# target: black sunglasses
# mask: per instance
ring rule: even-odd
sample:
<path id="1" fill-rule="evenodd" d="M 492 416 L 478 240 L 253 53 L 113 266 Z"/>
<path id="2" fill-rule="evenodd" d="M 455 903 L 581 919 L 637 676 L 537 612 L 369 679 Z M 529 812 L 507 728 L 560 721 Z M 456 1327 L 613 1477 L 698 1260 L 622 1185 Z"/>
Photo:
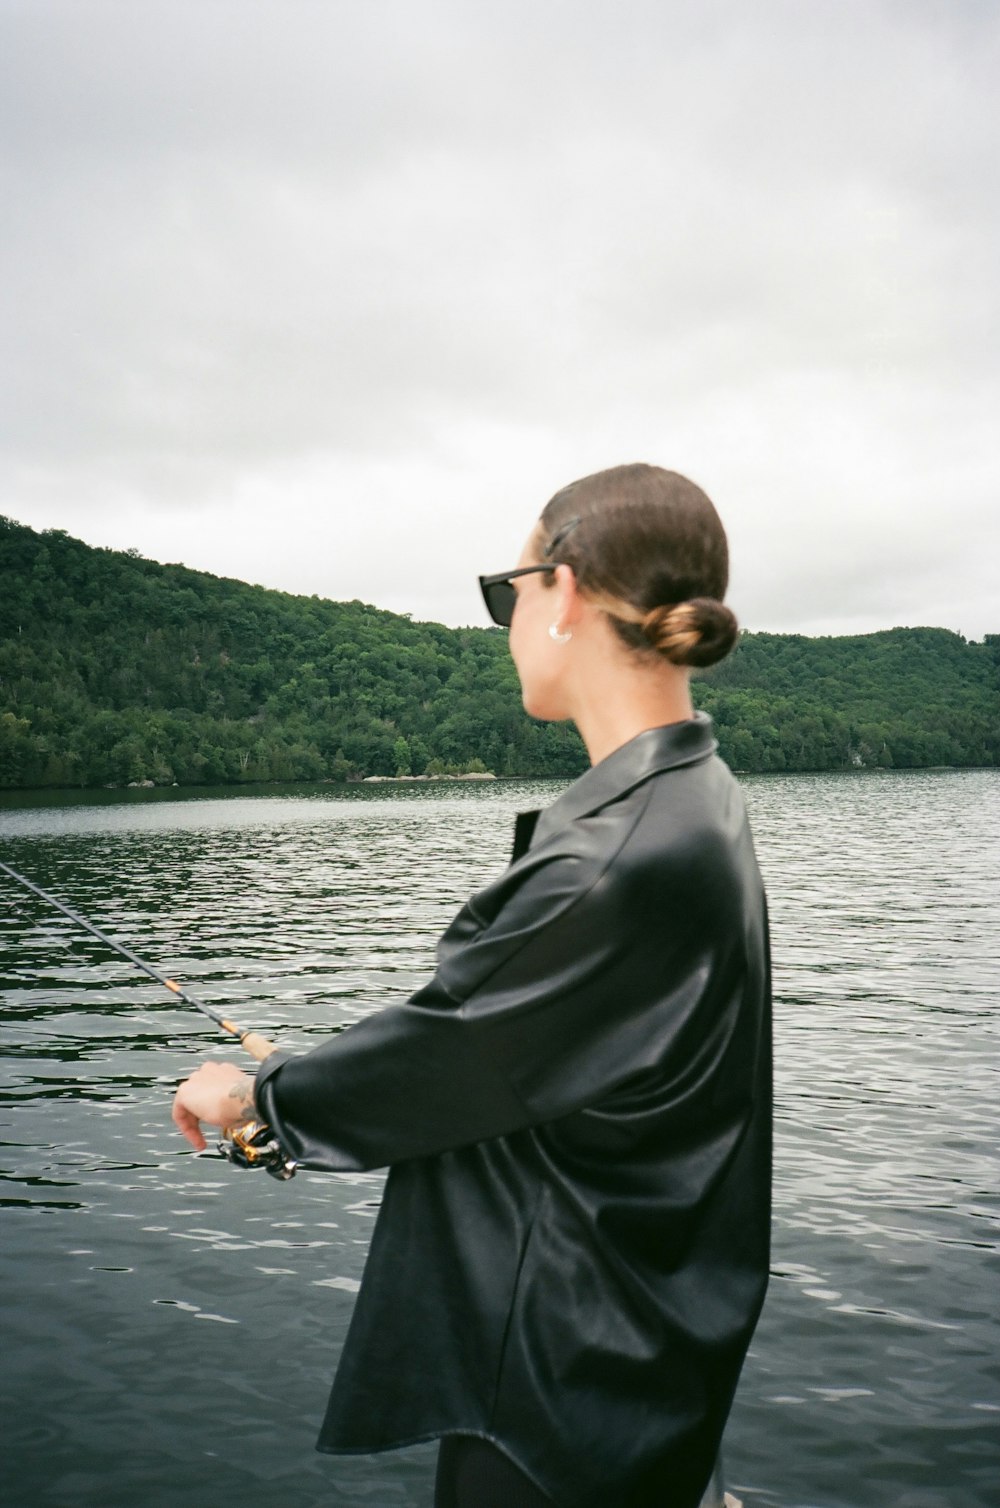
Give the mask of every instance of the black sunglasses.
<path id="1" fill-rule="evenodd" d="M 524 575 L 541 572 L 553 572 L 556 568 L 555 564 L 524 567 L 500 574 L 479 577 L 479 582 L 486 607 L 494 623 L 500 626 L 510 627 L 516 600 L 516 593 L 511 583 L 516 578 Z"/>
<path id="2" fill-rule="evenodd" d="M 557 561 L 546 565 L 537 565 L 515 569 L 509 572 L 479 577 L 480 586 L 487 609 L 493 622 L 500 626 L 510 627 L 517 596 L 510 582 L 519 576 L 556 569 Z M 551 556 L 561 542 L 581 521 L 581 517 L 573 517 L 566 521 L 549 542 L 544 553 Z"/>

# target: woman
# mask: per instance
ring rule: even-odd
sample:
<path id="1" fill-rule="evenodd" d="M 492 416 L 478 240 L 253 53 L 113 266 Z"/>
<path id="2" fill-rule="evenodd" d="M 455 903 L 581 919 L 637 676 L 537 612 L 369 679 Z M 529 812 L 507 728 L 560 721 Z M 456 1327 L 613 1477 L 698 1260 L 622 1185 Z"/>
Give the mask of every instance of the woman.
<path id="1" fill-rule="evenodd" d="M 513 865 L 464 907 L 441 939 L 435 977 L 405 1004 L 387 1007 L 301 1058 L 270 1057 L 254 1081 L 229 1065 L 206 1064 L 180 1088 L 173 1118 L 196 1147 L 204 1146 L 199 1120 L 226 1127 L 260 1114 L 298 1161 L 332 1171 L 390 1166 L 385 1195 L 318 1446 L 333 1452 L 373 1451 L 440 1437 L 437 1508 L 695 1508 L 709 1478 L 747 1345 L 764 1297 L 768 1261 L 770 1154 L 769 984 L 765 903 L 739 790 L 716 754 L 709 719 L 692 711 L 688 668 L 718 661 L 736 641 L 736 621 L 722 601 L 727 582 L 727 540 L 710 500 L 678 474 L 635 464 L 588 477 L 559 492 L 544 509 L 515 570 L 481 582 L 493 619 L 507 624 L 526 709 L 537 718 L 574 720 L 593 766 L 541 813 L 519 817 Z"/>

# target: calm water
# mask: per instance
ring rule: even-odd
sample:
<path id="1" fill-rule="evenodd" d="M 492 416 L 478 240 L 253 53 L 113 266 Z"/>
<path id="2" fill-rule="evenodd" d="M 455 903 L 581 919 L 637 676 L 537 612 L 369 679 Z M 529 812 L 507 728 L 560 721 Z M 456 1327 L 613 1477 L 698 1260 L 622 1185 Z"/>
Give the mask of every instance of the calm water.
<path id="1" fill-rule="evenodd" d="M 777 1136 L 774 1278 L 726 1438 L 727 1478 L 753 1508 L 995 1508 L 1000 1501 L 1000 1351 L 997 1171 L 1000 771 L 754 777 L 744 780 L 771 900 L 776 964 Z M 234 1055 L 211 1025 L 0 875 L 0 1024 L 5 1055 L 0 1111 L 3 1499 L 8 1504 L 204 1506 L 234 1495 L 267 1508 L 428 1506 L 434 1448 L 358 1460 L 317 1457 L 312 1446 L 363 1264 L 382 1179 L 301 1174 L 288 1186 L 188 1152 L 168 1122 L 172 1085 L 202 1054 Z M 342 793 L 166 794 L 0 801 L 0 856 L 235 1016 L 298 1048 L 419 985 L 431 966 L 435 938 L 463 898 L 506 862 L 513 811 L 552 798 L 558 786 L 379 787 Z"/>

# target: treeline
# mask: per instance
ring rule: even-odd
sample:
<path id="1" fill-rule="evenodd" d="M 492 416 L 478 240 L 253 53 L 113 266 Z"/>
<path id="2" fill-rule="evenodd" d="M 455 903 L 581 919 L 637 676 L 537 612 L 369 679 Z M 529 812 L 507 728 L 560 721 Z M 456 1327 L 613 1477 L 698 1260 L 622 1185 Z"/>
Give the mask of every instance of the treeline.
<path id="1" fill-rule="evenodd" d="M 299 597 L 87 545 L 59 531 L 38 532 L 0 518 L 0 787 L 123 785 L 138 781 L 187 784 L 355 778 L 489 769 L 500 775 L 573 777 L 587 765 L 580 739 L 569 726 L 534 723 L 524 715 L 504 631 L 421 623 L 362 604 Z M 699 679 L 695 700 L 715 717 L 722 755 L 741 771 L 835 769 L 857 766 L 987 765 L 1000 763 L 1000 634 L 979 646 L 943 629 L 898 629 L 846 639 L 748 633 L 728 661 Z"/>
<path id="2" fill-rule="evenodd" d="M 984 644 L 969 643 L 960 635 L 941 628 L 896 628 L 866 635 L 812 638 L 764 633 L 743 635 L 734 653 L 696 687 L 696 701 L 714 716 L 721 749 L 732 767 L 748 771 L 817 770 L 872 766 L 905 768 L 990 766 L 1000 764 L 1000 634 L 987 635 Z"/>

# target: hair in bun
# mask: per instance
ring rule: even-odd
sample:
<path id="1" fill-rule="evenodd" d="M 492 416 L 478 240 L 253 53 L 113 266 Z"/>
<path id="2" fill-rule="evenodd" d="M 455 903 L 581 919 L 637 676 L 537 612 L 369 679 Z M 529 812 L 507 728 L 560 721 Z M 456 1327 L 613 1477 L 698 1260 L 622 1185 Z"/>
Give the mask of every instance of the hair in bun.
<path id="1" fill-rule="evenodd" d="M 715 663 L 725 657 L 736 643 L 739 631 L 736 617 L 725 604 L 710 598 L 696 598 L 687 602 L 653 608 L 644 617 L 638 626 L 642 635 L 651 646 L 674 664 L 704 667 Z"/>
<path id="2" fill-rule="evenodd" d="M 739 637 L 736 617 L 723 601 L 728 581 L 728 545 L 721 521 L 707 494 L 681 475 L 642 463 L 610 469 L 570 484 L 552 498 L 541 515 L 542 558 L 571 565 L 582 593 L 605 611 L 622 641 L 639 652 L 656 651 L 676 665 L 707 666 L 724 658 Z"/>

